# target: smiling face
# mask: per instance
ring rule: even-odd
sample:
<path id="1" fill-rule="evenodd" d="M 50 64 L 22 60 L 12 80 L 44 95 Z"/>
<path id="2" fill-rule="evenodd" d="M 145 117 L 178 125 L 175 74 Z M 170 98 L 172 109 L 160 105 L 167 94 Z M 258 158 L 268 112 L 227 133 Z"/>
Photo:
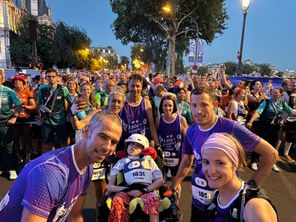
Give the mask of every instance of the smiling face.
<path id="1" fill-rule="evenodd" d="M 76 82 L 75 84 L 74 80 L 70 80 L 68 83 L 68 87 L 69 91 L 76 91 Z"/>
<path id="2" fill-rule="evenodd" d="M 128 86 L 129 92 L 132 97 L 136 97 L 136 98 L 141 96 L 142 88 L 142 84 L 140 80 L 131 79 L 128 84 Z"/>
<path id="3" fill-rule="evenodd" d="M 190 107 L 191 107 L 192 116 L 195 122 L 196 123 L 203 129 L 207 129 L 211 127 L 215 122 L 216 118 L 216 116 L 214 112 L 215 108 L 214 101 L 210 96 L 210 95 L 206 93 L 196 95 L 192 94 Z"/>
<path id="4" fill-rule="evenodd" d="M 84 96 L 85 94 L 88 99 L 90 95 L 92 91 L 91 92 L 91 87 L 89 85 L 85 84 L 84 84 L 82 88 L 82 93 Z"/>
<path id="5" fill-rule="evenodd" d="M 100 123 L 94 127 L 87 126 L 85 130 L 85 136 L 84 138 L 86 142 L 85 145 L 85 152 L 89 163 L 99 163 L 103 161 L 107 155 L 108 155 L 112 152 L 114 152 L 117 144 L 120 138 L 122 131 L 121 125 L 115 122 L 109 117 L 105 117 Z"/>
<path id="6" fill-rule="evenodd" d="M 233 163 L 230 159 L 223 151 L 215 149 L 207 149 L 202 152 L 202 169 L 205 176 L 208 182 L 208 184 L 211 188 L 220 189 L 227 189 L 227 188 L 231 183 L 235 175 L 235 172 L 236 168 Z"/>
<path id="7" fill-rule="evenodd" d="M 118 93 L 113 93 L 115 94 L 111 94 L 109 98 L 108 111 L 114 113 L 114 114 L 119 115 L 119 114 L 122 109 L 124 105 L 124 98 L 122 93 L 122 95 Z"/>
<path id="8" fill-rule="evenodd" d="M 174 102 L 171 100 L 166 99 L 163 101 L 162 108 L 163 112 L 165 115 L 169 115 L 173 113 L 174 106 Z"/>
<path id="9" fill-rule="evenodd" d="M 143 147 L 141 144 L 133 142 L 129 142 L 127 150 L 128 155 L 133 156 L 139 156 L 141 154 Z"/>

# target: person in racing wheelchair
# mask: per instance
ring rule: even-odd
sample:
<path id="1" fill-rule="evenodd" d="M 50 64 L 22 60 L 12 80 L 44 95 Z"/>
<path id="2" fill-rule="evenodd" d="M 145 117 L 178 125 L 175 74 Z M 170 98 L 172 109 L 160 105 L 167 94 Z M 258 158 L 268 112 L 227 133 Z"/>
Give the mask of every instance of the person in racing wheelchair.
<path id="1" fill-rule="evenodd" d="M 160 199 L 154 191 L 163 185 L 163 174 L 151 156 L 152 155 L 143 155 L 144 148 L 149 147 L 149 143 L 147 138 L 140 134 L 133 134 L 126 140 L 127 148 L 127 157 L 120 159 L 111 170 L 109 182 L 107 189 L 107 193 L 116 193 L 113 198 L 109 217 L 109 221 L 121 222 L 122 221 L 130 221 L 130 215 L 135 209 L 132 208 L 137 206 L 136 202 L 139 202 L 145 214 L 149 215 L 149 221 L 155 222 L 159 221 L 159 207 Z M 118 186 L 116 182 L 117 177 L 122 172 L 125 183 Z M 132 200 L 134 204 L 130 204 Z"/>

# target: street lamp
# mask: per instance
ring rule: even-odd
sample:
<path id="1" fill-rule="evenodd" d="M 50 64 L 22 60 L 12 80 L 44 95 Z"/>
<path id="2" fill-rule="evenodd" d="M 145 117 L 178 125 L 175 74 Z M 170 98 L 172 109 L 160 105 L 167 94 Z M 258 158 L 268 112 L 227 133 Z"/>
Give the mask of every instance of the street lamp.
<path id="1" fill-rule="evenodd" d="M 241 74 L 242 68 L 242 62 L 243 46 L 244 42 L 245 26 L 247 14 L 247 10 L 248 11 L 251 0 L 242 0 L 243 19 L 243 23 L 242 32 L 241 38 L 240 49 L 238 53 L 238 59 L 239 59 L 236 73 L 239 74 Z"/>

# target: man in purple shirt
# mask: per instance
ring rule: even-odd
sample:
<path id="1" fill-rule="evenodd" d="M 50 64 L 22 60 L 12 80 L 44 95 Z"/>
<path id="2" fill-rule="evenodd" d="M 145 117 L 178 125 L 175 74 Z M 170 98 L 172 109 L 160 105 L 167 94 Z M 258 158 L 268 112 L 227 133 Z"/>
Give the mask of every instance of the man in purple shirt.
<path id="1" fill-rule="evenodd" d="M 20 174 L 18 178 L 0 203 L 0 221 L 20 222 L 18 221 L 35 222 L 51 221 L 58 222 L 67 220 L 70 221 L 83 221 L 81 210 L 83 207 L 85 196 L 91 179 L 92 171 L 91 164 L 102 162 L 108 154 L 114 151 L 122 133 L 121 122 L 118 117 L 113 114 L 106 112 L 101 112 L 94 115 L 83 131 L 83 136 L 79 142 L 70 147 L 62 148 L 49 152 L 27 164 Z"/>
<path id="2" fill-rule="evenodd" d="M 191 221 L 208 221 L 207 208 L 212 202 L 216 190 L 210 189 L 201 169 L 201 147 L 211 133 L 222 132 L 231 134 L 237 138 L 247 152 L 254 151 L 260 155 L 260 162 L 258 170 L 252 175 L 251 180 L 259 186 L 267 176 L 278 157 L 277 151 L 267 142 L 236 122 L 222 117 L 218 117 L 215 113 L 214 96 L 212 91 L 205 87 L 201 87 L 193 90 L 191 94 L 191 109 L 193 118 L 195 123 L 189 127 L 185 136 L 182 150 L 183 154 L 173 188 L 177 188 L 188 173 L 189 173 L 195 157 L 195 169 L 192 178 L 192 196 L 193 194 L 192 206 Z"/>

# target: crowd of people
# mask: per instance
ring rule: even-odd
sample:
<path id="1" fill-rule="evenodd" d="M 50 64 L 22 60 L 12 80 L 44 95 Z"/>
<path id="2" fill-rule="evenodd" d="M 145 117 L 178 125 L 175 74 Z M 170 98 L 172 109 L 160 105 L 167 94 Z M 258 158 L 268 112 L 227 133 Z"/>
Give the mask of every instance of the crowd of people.
<path id="1" fill-rule="evenodd" d="M 95 187 L 97 208 L 102 200 L 104 193 L 118 193 L 114 199 L 114 206 L 122 206 L 117 211 L 112 208 L 109 221 L 128 221 L 128 209 L 124 207 L 134 198 L 140 197 L 144 200 L 145 212 L 150 215 L 150 221 L 159 221 L 157 208 L 159 201 L 153 191 L 168 181 L 167 176 L 171 177 L 171 189 L 177 194 L 176 204 L 182 193 L 182 182 L 192 169 L 192 202 L 191 221 L 223 221 L 238 204 L 246 190 L 253 186 L 253 197 L 244 202 L 244 212 L 238 211 L 234 217 L 248 221 L 277 221 L 277 212 L 267 197 L 261 194 L 260 185 L 272 169 L 276 172 L 280 171 L 275 161 L 284 161 L 292 165 L 296 162 L 289 154 L 290 149 L 296 140 L 296 123 L 293 118 L 296 114 L 296 79 L 285 79 L 280 87 L 273 87 L 271 83 L 264 87 L 260 81 L 251 81 L 241 80 L 236 86 L 227 79 L 224 66 L 214 74 L 178 76 L 168 77 L 159 73 L 147 75 L 140 74 L 80 71 L 74 74 L 58 73 L 54 68 L 43 71 L 31 80 L 29 75 L 19 72 L 12 78 L 6 80 L 4 70 L 0 70 L 0 173 L 12 180 L 17 179 L 9 192 L 0 203 L 0 218 L 10 218 L 10 221 L 34 221 L 62 221 L 68 217 L 80 219 L 84 196 L 91 180 Z M 249 181 L 242 181 L 236 175 L 236 171 L 248 164 L 255 171 Z M 117 176 L 121 171 L 127 183 L 120 186 L 116 184 Z M 126 194 L 123 191 L 134 183 L 142 184 Z M 253 210 L 258 206 L 270 213 L 261 216 L 258 211 Z M 284 147 L 283 155 L 278 159 L 278 149 Z M 19 167 L 27 164 L 18 176 Z M 108 182 L 106 176 L 111 169 L 111 176 Z M 248 162 L 244 155 L 248 153 Z"/>

